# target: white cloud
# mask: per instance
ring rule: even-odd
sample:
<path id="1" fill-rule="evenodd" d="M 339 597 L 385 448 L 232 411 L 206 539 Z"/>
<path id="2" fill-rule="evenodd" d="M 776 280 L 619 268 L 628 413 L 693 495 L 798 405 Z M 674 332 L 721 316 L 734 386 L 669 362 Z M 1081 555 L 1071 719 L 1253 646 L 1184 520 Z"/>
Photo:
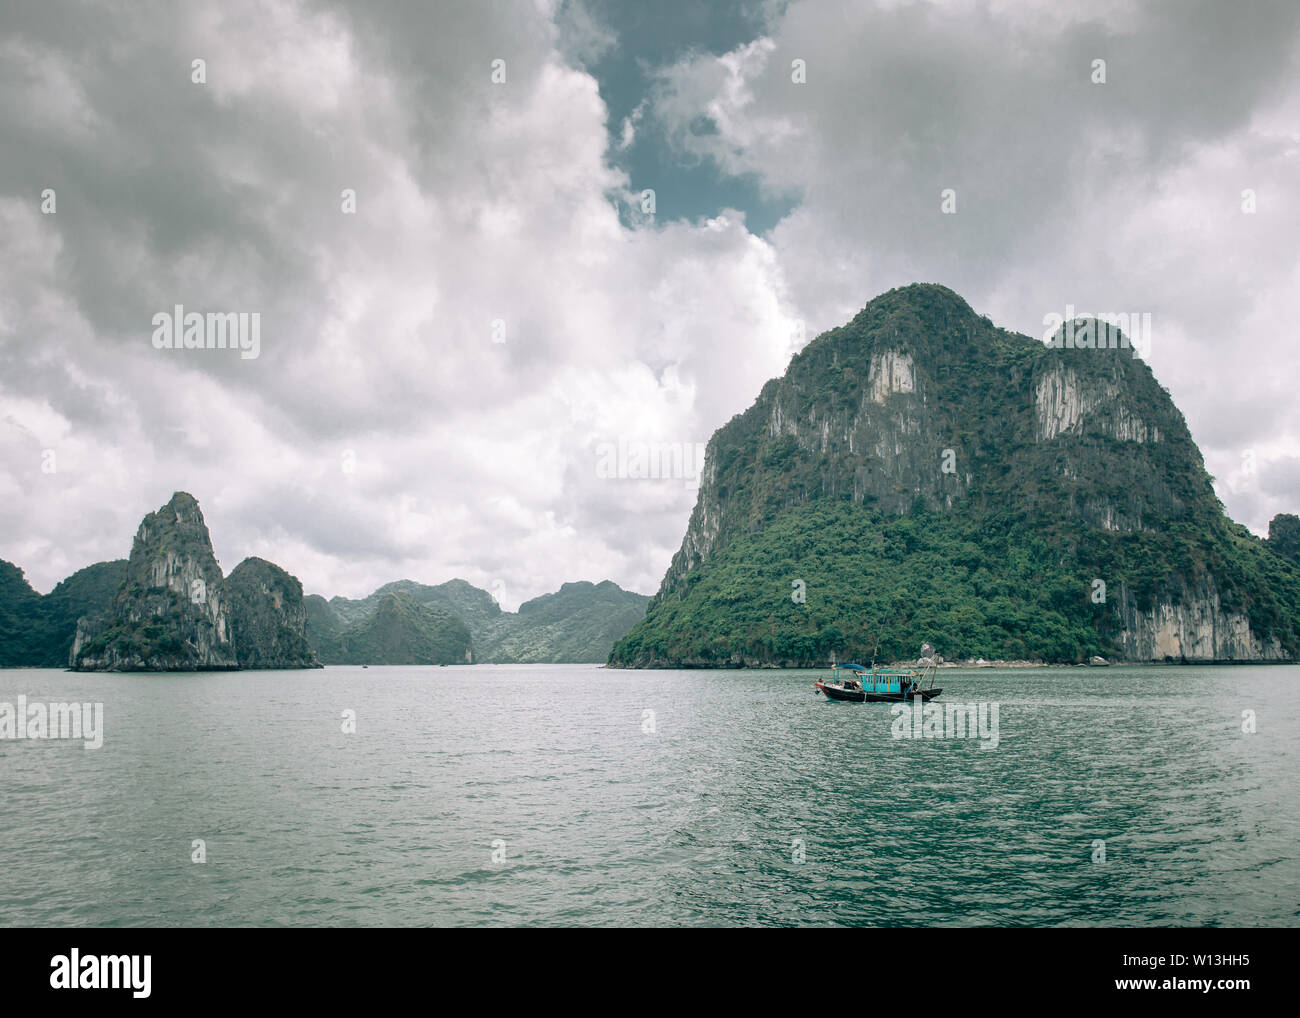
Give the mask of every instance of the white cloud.
<path id="1" fill-rule="evenodd" d="M 1174 393 L 1238 517 L 1260 530 L 1274 511 L 1295 511 L 1296 364 L 1287 329 L 1297 276 L 1294 34 L 1288 21 L 1246 32 L 1230 20 L 1195 30 L 1168 8 L 1119 4 L 1098 15 L 1059 5 L 790 5 L 760 38 L 718 59 L 700 53 L 665 69 L 654 96 L 624 124 L 618 145 L 649 144 L 658 130 L 683 159 L 710 159 L 800 203 L 767 237 L 755 237 L 733 209 L 702 222 L 621 224 L 614 202 L 631 184 L 612 164 L 605 108 L 594 79 L 574 62 L 610 52 L 607 32 L 584 7 L 540 5 L 384 8 L 274 3 L 216 15 L 208 5 L 78 9 L 76 34 L 57 4 L 14 11 L 0 45 L 0 259 L 0 557 L 19 563 L 41 590 L 89 562 L 125 555 L 140 517 L 183 488 L 201 499 L 224 568 L 256 553 L 298 574 L 309 591 L 357 596 L 402 575 L 433 583 L 455 575 L 508 590 L 508 607 L 569 580 L 607 578 L 650 592 L 679 544 L 695 491 L 685 483 L 598 478 L 597 448 L 614 441 L 696 444 L 749 403 L 786 362 L 798 320 L 810 335 L 843 322 L 883 289 L 915 280 L 945 282 L 1004 325 L 1037 334 L 1043 314 L 1066 304 L 1154 312 L 1156 374 Z M 177 302 L 191 309 L 261 311 L 263 356 L 252 362 L 218 351 L 153 351 L 149 317 Z M 1217 78 L 1190 100 L 1185 69 L 1209 53 Z M 1229 476 L 1247 446 L 1260 455 L 1255 487 Z M 1087 59 L 1104 47 L 1111 82 L 1090 86 Z M 1260 194 L 1254 218 L 1233 211 L 1244 186 Z M 959 215 L 939 214 L 939 188 L 958 189 Z M 57 186 L 59 213 L 40 216 L 39 193 Z M 192 58 L 208 60 L 208 86 L 189 83 Z M 793 58 L 807 60 L 808 84 L 790 82 Z M 41 451 L 56 448 L 58 473 L 41 473 Z M 357 214 L 340 211 L 342 189 L 356 190 Z M 495 59 L 505 60 L 506 83 L 490 82 Z"/>
<path id="2" fill-rule="evenodd" d="M 176 107 L 124 115 L 121 98 L 98 96 L 133 176 L 96 182 L 94 195 L 62 188 L 57 216 L 40 217 L 28 194 L 7 197 L 0 255 L 25 269 L 0 283 L 5 371 L 0 387 L 1 483 L 9 493 L 0 556 L 18 561 L 41 590 L 82 564 L 126 554 L 139 518 L 181 488 L 201 499 L 224 568 L 257 553 L 298 574 L 311 591 L 361 595 L 391 578 L 497 580 L 518 600 L 582 577 L 653 590 L 682 532 L 695 493 L 679 481 L 612 481 L 596 476 L 595 449 L 601 441 L 704 442 L 719 421 L 742 409 L 784 362 L 780 273 L 769 246 L 749 234 L 737 212 L 701 224 L 627 229 L 608 197 L 627 183 L 606 161 L 605 109 L 591 76 L 564 63 L 543 19 L 520 27 L 503 11 L 460 12 L 487 22 L 420 38 L 408 66 L 404 26 L 362 23 L 289 4 L 243 10 L 238 18 L 177 14 L 174 21 L 141 16 L 125 35 L 141 53 L 169 53 Z M 149 344 L 150 315 L 177 302 L 191 309 L 261 311 L 262 357 L 248 362 L 223 351 L 155 351 Z M 59 473 L 41 481 L 38 451 L 46 441 L 59 448 Z M 189 83 L 189 54 L 206 55 L 209 86 Z M 83 147 L 59 162 L 70 175 L 95 154 Z M 489 67 L 498 52 L 507 60 L 507 83 L 493 86 Z M 341 213 L 341 188 L 356 189 L 357 214 Z M 168 202 L 196 228 L 162 217 Z M 101 78 L 112 72 L 90 60 L 81 73 Z M 195 174 L 178 184 L 177 163 Z"/>

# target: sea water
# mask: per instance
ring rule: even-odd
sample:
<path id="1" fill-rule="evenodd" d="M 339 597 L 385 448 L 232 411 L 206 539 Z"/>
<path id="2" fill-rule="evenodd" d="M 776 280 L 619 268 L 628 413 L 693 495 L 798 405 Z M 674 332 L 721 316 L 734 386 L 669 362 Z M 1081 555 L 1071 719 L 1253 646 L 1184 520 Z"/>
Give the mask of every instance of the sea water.
<path id="1" fill-rule="evenodd" d="M 79 674 L 53 670 L 0 670 L 0 703 L 99 705 L 97 746 L 52 730 L 35 738 L 19 726 L 0 739 L 0 923 L 7 926 L 918 925 L 1294 926 L 1300 921 L 1300 667 L 1286 666 L 941 670 L 942 703 L 996 710 L 997 738 L 901 725 L 897 706 L 827 702 L 811 685 L 822 673 L 794 671 L 619 671 L 591 665 L 524 665 L 180 674 Z"/>

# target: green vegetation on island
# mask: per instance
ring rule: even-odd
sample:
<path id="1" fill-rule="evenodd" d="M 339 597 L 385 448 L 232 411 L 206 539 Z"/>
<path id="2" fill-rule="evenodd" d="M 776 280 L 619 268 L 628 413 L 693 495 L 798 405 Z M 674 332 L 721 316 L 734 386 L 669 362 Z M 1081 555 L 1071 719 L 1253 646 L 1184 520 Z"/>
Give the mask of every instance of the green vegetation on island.
<path id="1" fill-rule="evenodd" d="M 824 333 L 794 357 L 784 377 L 767 382 L 754 405 L 718 430 L 709 443 L 698 499 L 684 539 L 644 620 L 614 647 L 609 663 L 621 666 L 809 665 L 879 654 L 890 661 L 914 657 L 925 640 L 949 660 L 975 658 L 1081 662 L 1096 654 L 1119 660 L 1292 660 L 1300 654 L 1300 519 L 1279 515 L 1267 543 L 1227 518 L 1180 412 L 1128 345 L 1060 349 L 998 328 L 945 287 L 914 284 L 876 298 L 846 326 Z"/>

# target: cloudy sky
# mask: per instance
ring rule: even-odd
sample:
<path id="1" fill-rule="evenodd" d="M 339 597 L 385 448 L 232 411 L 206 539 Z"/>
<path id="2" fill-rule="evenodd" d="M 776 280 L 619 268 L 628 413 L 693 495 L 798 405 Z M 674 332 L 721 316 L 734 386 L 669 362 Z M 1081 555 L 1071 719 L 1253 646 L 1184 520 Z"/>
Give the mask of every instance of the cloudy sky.
<path id="1" fill-rule="evenodd" d="M 1300 511 L 1300 369 L 1293 302 L 1300 294 L 1300 6 L 1292 0 L 1125 2 L 634 2 L 72 3 L 3 1 L 0 28 L 0 557 L 19 564 L 39 591 L 88 563 L 126 555 L 141 516 L 183 489 L 200 499 L 224 569 L 255 553 L 285 566 L 312 592 L 361 596 L 386 580 L 463 578 L 496 592 L 507 609 L 566 580 L 607 578 L 652 593 L 680 542 L 695 495 L 689 478 L 610 478 L 610 450 L 665 442 L 689 452 L 752 400 L 805 338 L 845 321 L 873 296 L 908 281 L 944 282 L 1000 325 L 1037 336 L 1053 311 L 1151 312 L 1151 366 L 1185 414 L 1231 516 L 1263 534 L 1276 511 Z M 153 316 L 180 304 L 188 311 L 260 313 L 260 352 L 155 349 Z M 955 191 L 956 214 L 941 212 L 942 190 Z"/>

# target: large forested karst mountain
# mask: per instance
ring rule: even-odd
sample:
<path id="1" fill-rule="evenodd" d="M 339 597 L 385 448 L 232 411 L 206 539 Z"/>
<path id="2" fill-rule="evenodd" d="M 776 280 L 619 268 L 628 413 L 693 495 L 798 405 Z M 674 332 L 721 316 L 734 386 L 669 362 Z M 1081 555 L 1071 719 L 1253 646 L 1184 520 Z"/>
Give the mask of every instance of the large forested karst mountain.
<path id="1" fill-rule="evenodd" d="M 766 384 L 754 405 L 719 429 L 709 442 L 698 499 L 684 539 L 643 622 L 613 648 L 611 664 L 630 666 L 798 665 L 872 656 L 905 660 L 928 640 L 944 657 L 1083 661 L 1096 654 L 1127 661 L 1293 660 L 1300 651 L 1300 568 L 1295 517 L 1278 517 L 1267 543 L 1226 517 L 1181 414 L 1121 333 L 1098 323 L 1066 323 L 1079 341 L 1051 344 L 999 329 L 944 286 L 912 285 L 872 300 L 850 323 L 820 336 L 794 357 L 785 375 Z"/>

